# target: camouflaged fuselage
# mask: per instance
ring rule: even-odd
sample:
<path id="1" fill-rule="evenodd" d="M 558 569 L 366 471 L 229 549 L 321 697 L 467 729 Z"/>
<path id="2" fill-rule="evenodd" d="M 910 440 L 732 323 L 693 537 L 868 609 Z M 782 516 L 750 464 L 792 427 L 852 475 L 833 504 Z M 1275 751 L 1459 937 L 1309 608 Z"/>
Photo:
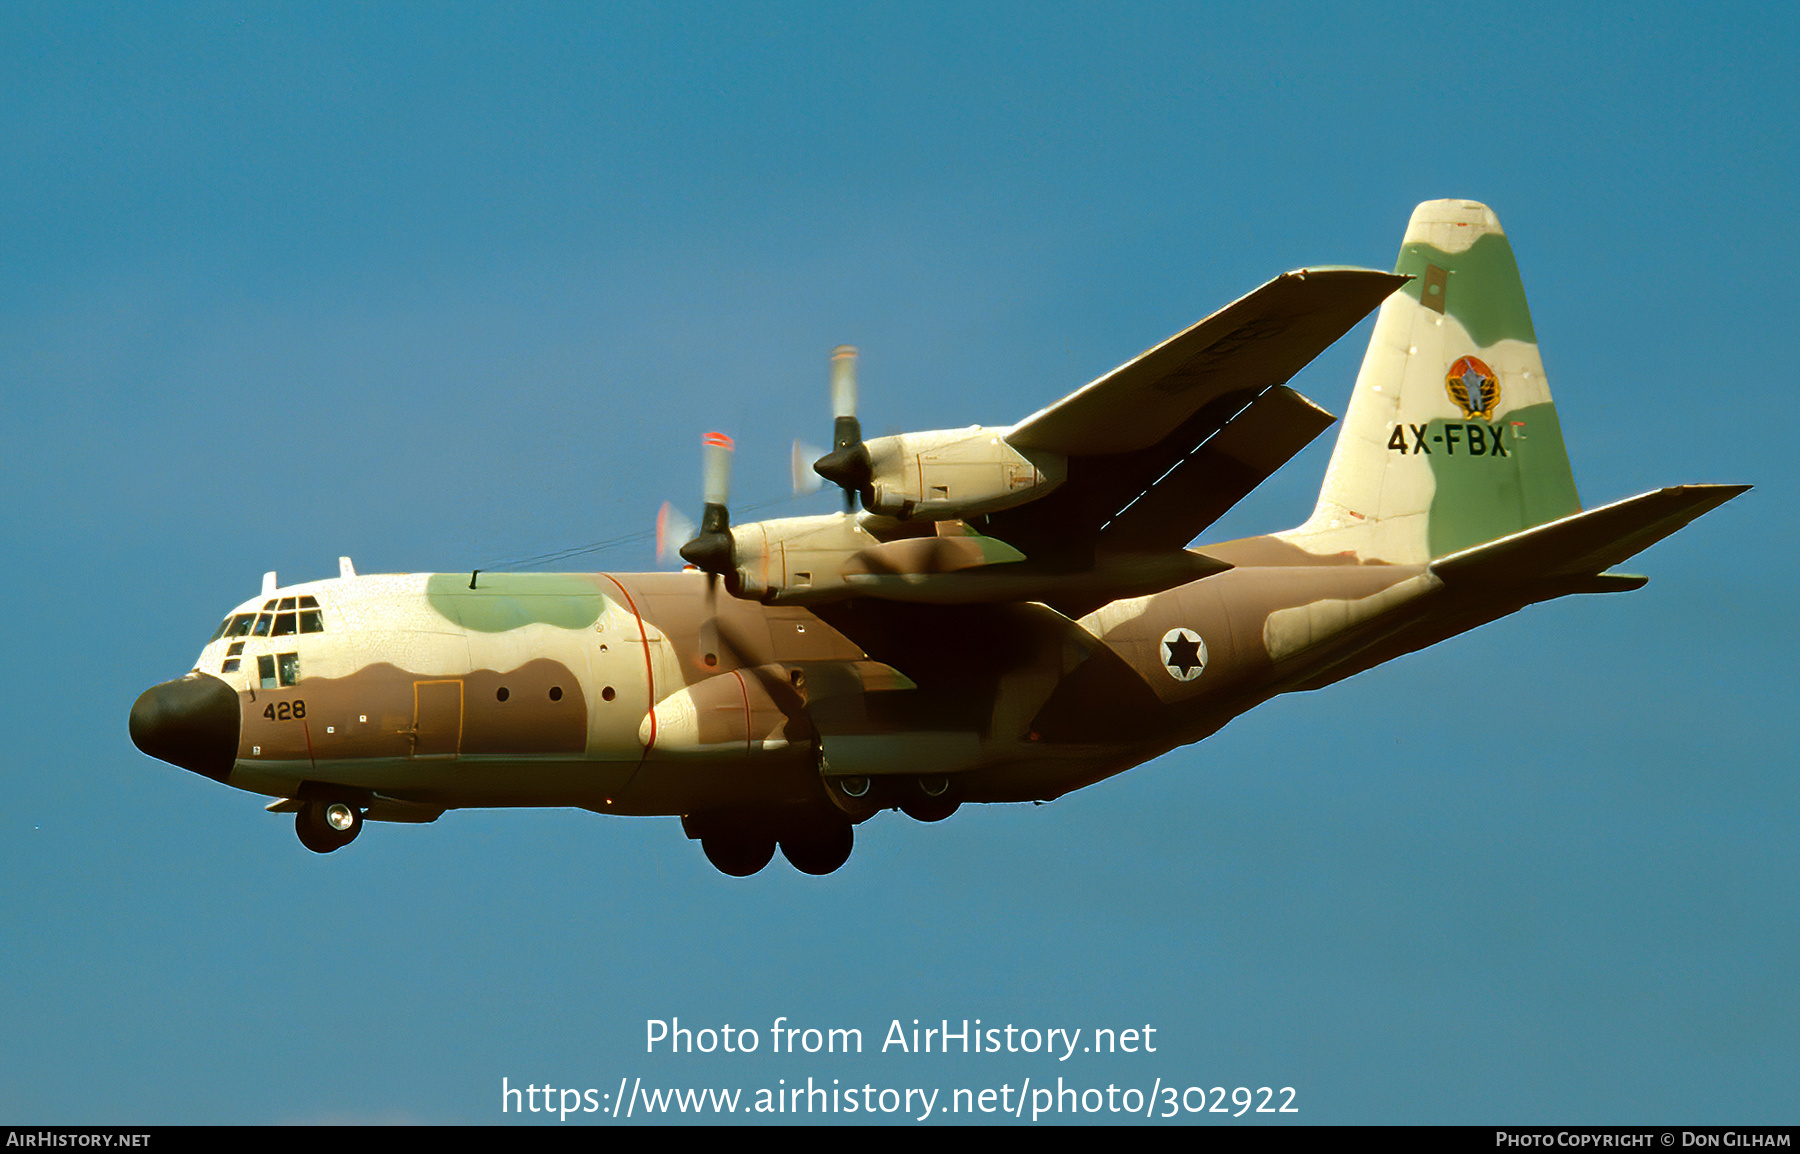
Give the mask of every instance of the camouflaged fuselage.
<path id="1" fill-rule="evenodd" d="M 1162 594 L 1112 603 L 1076 623 L 1040 605 L 910 606 L 861 601 L 818 609 L 763 606 L 708 589 L 704 574 L 478 574 L 361 576 L 289 586 L 239 607 L 228 622 L 302 596 L 316 600 L 324 627 L 316 632 L 217 637 L 201 653 L 195 672 L 220 678 L 237 694 L 241 723 L 228 784 L 276 797 L 297 797 L 324 783 L 435 808 L 562 805 L 623 814 L 676 814 L 800 805 L 822 798 L 822 774 L 952 774 L 959 801 L 1021 801 L 1053 798 L 1203 736 L 1282 688 L 1284 666 L 1317 650 L 1432 584 L 1419 567 L 1349 565 L 1264 538 L 1213 548 L 1212 555 L 1248 565 Z M 870 760 L 870 739 L 893 750 Z"/>

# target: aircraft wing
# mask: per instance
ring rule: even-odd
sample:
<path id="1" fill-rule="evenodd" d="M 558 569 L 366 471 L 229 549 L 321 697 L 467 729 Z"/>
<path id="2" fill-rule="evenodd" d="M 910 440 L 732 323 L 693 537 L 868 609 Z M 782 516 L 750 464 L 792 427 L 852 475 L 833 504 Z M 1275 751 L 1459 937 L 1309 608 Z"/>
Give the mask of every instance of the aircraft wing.
<path id="1" fill-rule="evenodd" d="M 1013 427 L 1005 439 L 1020 450 L 1047 449 L 1073 457 L 1110 456 L 1154 447 L 1187 425 L 1198 411 L 1232 394 L 1257 395 L 1272 385 L 1284 383 L 1410 278 L 1371 270 L 1351 268 L 1322 268 L 1287 272 Z"/>
<path id="2" fill-rule="evenodd" d="M 1333 417 L 1284 383 L 1409 278 L 1370 270 L 1328 267 L 1287 273 L 1015 426 L 1004 438 L 1020 450 L 1050 450 L 1067 456 L 1067 480 L 1044 498 L 985 516 L 982 529 L 1035 559 L 1062 558 L 1069 565 L 1088 564 L 1095 555 L 1180 549 L 1330 425 Z"/>

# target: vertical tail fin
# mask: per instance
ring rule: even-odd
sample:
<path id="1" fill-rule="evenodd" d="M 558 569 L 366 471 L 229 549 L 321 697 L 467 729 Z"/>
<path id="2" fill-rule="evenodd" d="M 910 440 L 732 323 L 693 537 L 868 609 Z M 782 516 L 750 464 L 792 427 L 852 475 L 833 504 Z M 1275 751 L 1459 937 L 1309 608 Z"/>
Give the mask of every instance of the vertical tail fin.
<path id="1" fill-rule="evenodd" d="M 1417 565 L 1581 510 L 1513 252 L 1495 215 L 1485 205 L 1460 199 L 1422 203 L 1411 216 L 1395 271 L 1415 278 L 1383 302 L 1314 514 L 1304 525 L 1281 536 L 1315 553 L 1354 552 L 1361 560 Z"/>

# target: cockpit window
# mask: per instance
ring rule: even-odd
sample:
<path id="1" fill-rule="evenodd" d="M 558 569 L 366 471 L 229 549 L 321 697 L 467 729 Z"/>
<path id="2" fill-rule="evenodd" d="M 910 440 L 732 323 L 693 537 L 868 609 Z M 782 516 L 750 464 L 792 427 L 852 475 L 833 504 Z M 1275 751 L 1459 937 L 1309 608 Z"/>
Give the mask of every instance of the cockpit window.
<path id="1" fill-rule="evenodd" d="M 221 638 L 233 638 L 245 636 L 249 633 L 255 620 L 256 614 L 237 614 L 226 618 L 218 629 L 209 640 L 208 644 Z"/>
<path id="2" fill-rule="evenodd" d="M 264 637 L 277 637 L 300 633 L 325 633 L 324 615 L 315 596 L 305 595 L 268 600 L 260 613 L 239 613 L 227 618 L 209 640 L 208 644 L 221 638 Z"/>

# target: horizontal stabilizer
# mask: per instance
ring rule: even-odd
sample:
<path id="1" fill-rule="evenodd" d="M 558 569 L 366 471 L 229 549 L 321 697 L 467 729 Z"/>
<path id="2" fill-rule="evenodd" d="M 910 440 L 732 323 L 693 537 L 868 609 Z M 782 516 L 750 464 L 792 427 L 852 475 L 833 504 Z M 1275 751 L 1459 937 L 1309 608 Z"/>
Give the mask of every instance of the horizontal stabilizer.
<path id="1" fill-rule="evenodd" d="M 1591 577 L 1632 556 L 1750 488 L 1746 485 L 1697 484 L 1663 488 L 1589 511 L 1577 513 L 1436 560 L 1430 568 L 1448 586 Z"/>
<path id="2" fill-rule="evenodd" d="M 1238 391 L 1258 392 L 1285 382 L 1363 318 L 1409 278 L 1367 269 L 1323 268 L 1286 273 L 1015 426 L 1004 438 L 1019 450 L 1044 449 L 1075 457 L 1126 453 L 1156 445 L 1209 403 Z"/>
<path id="3" fill-rule="evenodd" d="M 1409 616 L 1372 619 L 1364 627 L 1366 644 L 1346 644 L 1321 653 L 1321 658 L 1284 685 L 1283 690 L 1314 690 L 1497 619 L 1533 603 L 1568 595 L 1630 591 L 1647 584 L 1643 576 L 1604 571 L 1610 566 L 1641 551 L 1748 489 L 1745 485 L 1700 484 L 1664 488 L 1585 512 L 1577 513 L 1438 559 L 1428 569 L 1442 587 Z"/>

